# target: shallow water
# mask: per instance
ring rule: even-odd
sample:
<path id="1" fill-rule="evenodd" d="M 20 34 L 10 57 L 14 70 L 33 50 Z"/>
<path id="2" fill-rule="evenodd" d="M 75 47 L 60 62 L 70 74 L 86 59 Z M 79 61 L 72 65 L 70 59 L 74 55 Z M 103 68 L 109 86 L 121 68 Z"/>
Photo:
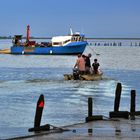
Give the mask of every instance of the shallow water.
<path id="1" fill-rule="evenodd" d="M 35 55 L 0 55 L 0 123 L 0 138 L 4 138 L 21 135 L 27 134 L 28 128 L 33 127 L 36 103 L 40 94 L 44 94 L 45 98 L 45 106 L 42 119 L 42 124 L 48 123 L 53 125 L 60 126 L 71 124 L 78 122 L 84 121 L 87 114 L 87 103 L 88 97 L 93 97 L 94 113 L 108 116 L 109 111 L 113 110 L 114 95 L 115 89 L 117 82 L 122 82 L 122 96 L 120 110 L 129 110 L 130 102 L 130 92 L 133 88 L 137 91 L 137 95 L 136 99 L 137 105 L 136 104 L 137 110 L 140 110 L 140 101 L 139 103 L 140 95 L 140 85 L 139 87 L 140 79 L 140 47 L 120 46 L 87 46 L 87 47 L 84 53 L 86 54 L 90 52 L 93 55 L 91 59 L 93 61 L 94 58 L 98 58 L 101 66 L 101 69 L 104 73 L 103 80 L 99 81 L 63 81 L 63 74 L 72 72 L 72 68 L 75 64 L 76 56 L 57 56 Z M 0 40 L 0 48 L 8 48 L 11 44 L 11 40 Z M 99 54 L 101 55 L 96 55 L 95 52 Z M 92 47 L 94 51 L 89 48 Z"/>

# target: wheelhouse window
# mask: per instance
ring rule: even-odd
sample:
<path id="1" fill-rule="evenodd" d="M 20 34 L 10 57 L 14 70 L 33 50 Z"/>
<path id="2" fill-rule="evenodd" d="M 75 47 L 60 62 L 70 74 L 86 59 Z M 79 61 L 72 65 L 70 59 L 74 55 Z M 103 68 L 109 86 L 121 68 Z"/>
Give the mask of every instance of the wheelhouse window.
<path id="1" fill-rule="evenodd" d="M 71 40 L 72 42 L 77 41 L 84 41 L 84 36 L 76 35 L 74 35 Z"/>
<path id="2" fill-rule="evenodd" d="M 62 45 L 62 42 L 53 42 L 53 45 Z"/>
<path id="3" fill-rule="evenodd" d="M 66 40 L 65 42 L 64 40 L 64 44 L 68 42 L 70 42 L 70 40 Z"/>

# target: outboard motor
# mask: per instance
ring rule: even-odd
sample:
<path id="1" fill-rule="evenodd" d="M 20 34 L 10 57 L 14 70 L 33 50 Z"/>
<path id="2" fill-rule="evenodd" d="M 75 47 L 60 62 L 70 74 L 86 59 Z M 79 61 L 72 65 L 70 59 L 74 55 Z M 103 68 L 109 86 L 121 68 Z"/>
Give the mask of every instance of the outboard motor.
<path id="1" fill-rule="evenodd" d="M 75 69 L 74 67 L 73 72 L 73 76 L 74 80 L 79 80 L 79 73 L 78 69 Z"/>

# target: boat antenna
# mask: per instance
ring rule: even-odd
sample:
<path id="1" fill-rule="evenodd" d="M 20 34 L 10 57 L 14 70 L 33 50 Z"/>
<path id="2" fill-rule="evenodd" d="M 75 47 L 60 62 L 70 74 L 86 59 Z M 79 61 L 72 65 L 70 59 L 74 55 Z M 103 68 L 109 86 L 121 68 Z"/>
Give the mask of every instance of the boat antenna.
<path id="1" fill-rule="evenodd" d="M 70 29 L 70 35 L 73 35 L 73 32 L 71 26 Z"/>

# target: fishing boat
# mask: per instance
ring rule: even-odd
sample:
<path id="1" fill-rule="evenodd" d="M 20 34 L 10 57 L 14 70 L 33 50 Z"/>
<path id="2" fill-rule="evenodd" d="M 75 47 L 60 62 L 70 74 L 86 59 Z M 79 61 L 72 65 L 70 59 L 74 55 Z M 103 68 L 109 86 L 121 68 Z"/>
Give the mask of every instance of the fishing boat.
<path id="1" fill-rule="evenodd" d="M 83 34 L 78 33 L 80 32 L 73 33 L 71 29 L 70 31 L 71 31 L 69 35 L 65 36 L 58 36 L 52 37 L 51 41 L 49 42 L 44 42 L 38 43 L 35 41 L 31 41 L 30 38 L 30 27 L 28 24 L 27 28 L 27 32 L 26 41 L 24 42 L 22 42 L 22 35 L 15 35 L 14 39 L 13 40 L 13 46 L 11 46 L 11 54 L 36 54 L 40 55 L 42 54 L 47 55 L 51 54 L 52 55 L 66 55 L 81 54 L 83 53 L 87 44 L 87 41 L 85 41 L 85 35 Z"/>

